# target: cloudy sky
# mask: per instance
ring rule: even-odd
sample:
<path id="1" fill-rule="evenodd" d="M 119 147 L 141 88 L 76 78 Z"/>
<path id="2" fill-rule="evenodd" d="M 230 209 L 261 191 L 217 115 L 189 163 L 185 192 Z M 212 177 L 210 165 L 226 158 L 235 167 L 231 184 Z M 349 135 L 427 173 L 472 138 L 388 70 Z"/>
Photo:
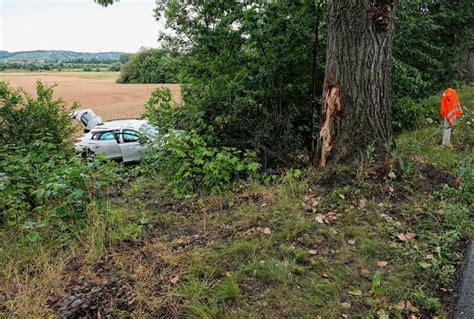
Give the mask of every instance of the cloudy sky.
<path id="1" fill-rule="evenodd" d="M 157 47 L 157 38 L 160 27 L 153 17 L 154 0 L 123 0 L 106 8 L 100 6 L 92 0 L 0 0 L 0 50 L 17 51 L 47 49 L 93 52 L 118 51 L 127 52 L 135 52 L 141 47 Z"/>

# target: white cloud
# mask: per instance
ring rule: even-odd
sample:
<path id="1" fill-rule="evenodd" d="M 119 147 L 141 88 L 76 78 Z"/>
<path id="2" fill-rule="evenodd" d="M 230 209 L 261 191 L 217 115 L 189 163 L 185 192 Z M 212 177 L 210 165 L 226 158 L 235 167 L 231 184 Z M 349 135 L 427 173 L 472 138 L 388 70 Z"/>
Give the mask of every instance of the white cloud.
<path id="1" fill-rule="evenodd" d="M 0 0 L 0 50 L 15 51 L 46 49 L 55 49 L 94 52 L 114 51 L 135 52 L 142 46 L 151 47 L 158 47 L 157 40 L 160 26 L 153 17 L 153 10 L 156 2 L 152 0 L 124 0 L 106 8 L 100 6 L 92 0 Z"/>

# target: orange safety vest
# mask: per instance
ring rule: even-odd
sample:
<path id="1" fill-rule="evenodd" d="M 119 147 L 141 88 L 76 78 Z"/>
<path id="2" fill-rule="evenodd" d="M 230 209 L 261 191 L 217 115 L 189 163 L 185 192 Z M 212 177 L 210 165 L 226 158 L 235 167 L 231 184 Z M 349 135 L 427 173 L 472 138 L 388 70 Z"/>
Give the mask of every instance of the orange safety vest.
<path id="1" fill-rule="evenodd" d="M 442 117 L 447 119 L 450 124 L 452 125 L 456 123 L 458 117 L 463 113 L 458 97 L 457 93 L 453 88 L 449 88 L 445 90 L 441 99 L 441 104 L 440 113 Z"/>

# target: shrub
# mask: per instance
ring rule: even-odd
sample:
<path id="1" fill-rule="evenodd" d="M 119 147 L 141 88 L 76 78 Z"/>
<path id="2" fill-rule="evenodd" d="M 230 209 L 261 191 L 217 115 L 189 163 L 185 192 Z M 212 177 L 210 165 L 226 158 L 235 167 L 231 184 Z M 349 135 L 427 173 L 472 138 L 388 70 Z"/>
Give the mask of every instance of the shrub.
<path id="1" fill-rule="evenodd" d="M 170 90 L 167 88 L 159 88 L 153 91 L 149 99 L 145 105 L 145 110 L 143 117 L 148 119 L 152 123 L 156 125 L 161 131 L 165 132 L 171 129 L 182 128 L 180 122 L 185 121 L 185 114 L 183 114 L 183 109 L 172 100 L 172 96 Z"/>
<path id="2" fill-rule="evenodd" d="M 187 131 L 176 130 L 181 127 L 191 127 L 190 123 L 197 123 L 201 121 L 199 113 L 192 111 L 186 107 L 182 107 L 173 102 L 170 90 L 166 88 L 161 88 L 154 91 L 146 105 L 146 110 L 143 116 L 149 119 L 159 130 L 160 138 L 150 150 L 145 165 L 145 170 L 160 171 L 170 182 L 173 193 L 178 197 L 193 192 L 219 191 L 230 188 L 234 181 L 247 177 L 255 173 L 261 167 L 256 161 L 255 152 L 241 151 L 234 147 L 212 147 L 205 138 L 192 129 Z"/>
<path id="3" fill-rule="evenodd" d="M 88 163 L 76 156 L 71 148 L 40 140 L 27 144 L 18 146 L 0 145 L 0 171 L 3 175 L 0 181 L 0 207 L 1 215 L 0 220 L 13 227 L 23 227 L 27 225 L 35 225 L 39 227 L 56 226 L 67 228 L 71 227 L 85 218 L 85 208 L 92 199 L 103 193 L 107 183 L 115 181 L 117 177 L 116 173 L 117 165 L 113 162 L 103 164 L 97 159 Z"/>
<path id="4" fill-rule="evenodd" d="M 423 100 L 415 100 L 408 97 L 395 100 L 393 107 L 393 126 L 395 131 L 412 130 L 420 127 L 427 123 L 427 121 L 440 122 L 439 107 L 439 96 L 434 96 Z"/>
<path id="5" fill-rule="evenodd" d="M 21 90 L 14 90 L 10 88 L 6 82 L 0 82 L 0 144 L 10 144 L 14 145 L 27 144 L 38 139 L 49 141 L 56 144 L 64 142 L 70 135 L 73 131 L 69 114 L 72 109 L 66 108 L 65 102 L 61 99 L 53 100 L 53 90 L 54 86 L 47 86 L 37 81 L 37 98 L 33 98 Z"/>
<path id="6" fill-rule="evenodd" d="M 22 231 L 30 238 L 39 238 L 42 232 L 52 232 L 56 234 L 64 234 L 78 226 L 87 222 L 86 208 L 88 204 L 99 199 L 118 178 L 118 165 L 113 162 L 104 163 L 97 159 L 87 162 L 76 156 L 71 144 L 67 143 L 73 131 L 67 109 L 62 100 L 52 100 L 53 87 L 46 87 L 38 81 L 37 88 L 37 99 L 27 95 L 22 91 L 10 89 L 6 83 L 0 83 L 0 226 Z"/>
<path id="7" fill-rule="evenodd" d="M 163 50 L 155 49 L 142 49 L 137 53 L 132 55 L 128 61 L 123 65 L 120 76 L 117 82 L 122 83 L 176 83 L 179 70 L 179 63 L 178 58 Z"/>
<path id="8" fill-rule="evenodd" d="M 159 140 L 154 146 L 150 152 L 147 160 L 146 167 L 160 172 L 169 179 L 171 188 L 173 194 L 179 197 L 191 193 L 208 192 L 206 191 L 217 192 L 231 188 L 233 182 L 255 174 L 261 165 L 256 162 L 256 155 L 252 152 L 243 152 L 235 148 L 229 147 L 218 148 L 209 146 L 204 139 L 194 131 L 188 133 L 181 131 L 170 131 Z"/>
<path id="9" fill-rule="evenodd" d="M 108 68 L 108 71 L 117 72 L 121 70 L 121 64 L 119 63 L 115 63 L 111 64 Z"/>

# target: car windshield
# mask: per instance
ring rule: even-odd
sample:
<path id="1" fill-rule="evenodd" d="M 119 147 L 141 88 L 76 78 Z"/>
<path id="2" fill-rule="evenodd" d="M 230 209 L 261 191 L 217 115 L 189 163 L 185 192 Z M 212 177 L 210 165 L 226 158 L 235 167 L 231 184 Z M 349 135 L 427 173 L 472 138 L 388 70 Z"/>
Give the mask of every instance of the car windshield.
<path id="1" fill-rule="evenodd" d="M 153 137 L 157 135 L 157 131 L 156 130 L 153 126 L 148 123 L 144 123 L 146 124 L 141 125 L 139 129 L 144 134 L 150 137 Z"/>

